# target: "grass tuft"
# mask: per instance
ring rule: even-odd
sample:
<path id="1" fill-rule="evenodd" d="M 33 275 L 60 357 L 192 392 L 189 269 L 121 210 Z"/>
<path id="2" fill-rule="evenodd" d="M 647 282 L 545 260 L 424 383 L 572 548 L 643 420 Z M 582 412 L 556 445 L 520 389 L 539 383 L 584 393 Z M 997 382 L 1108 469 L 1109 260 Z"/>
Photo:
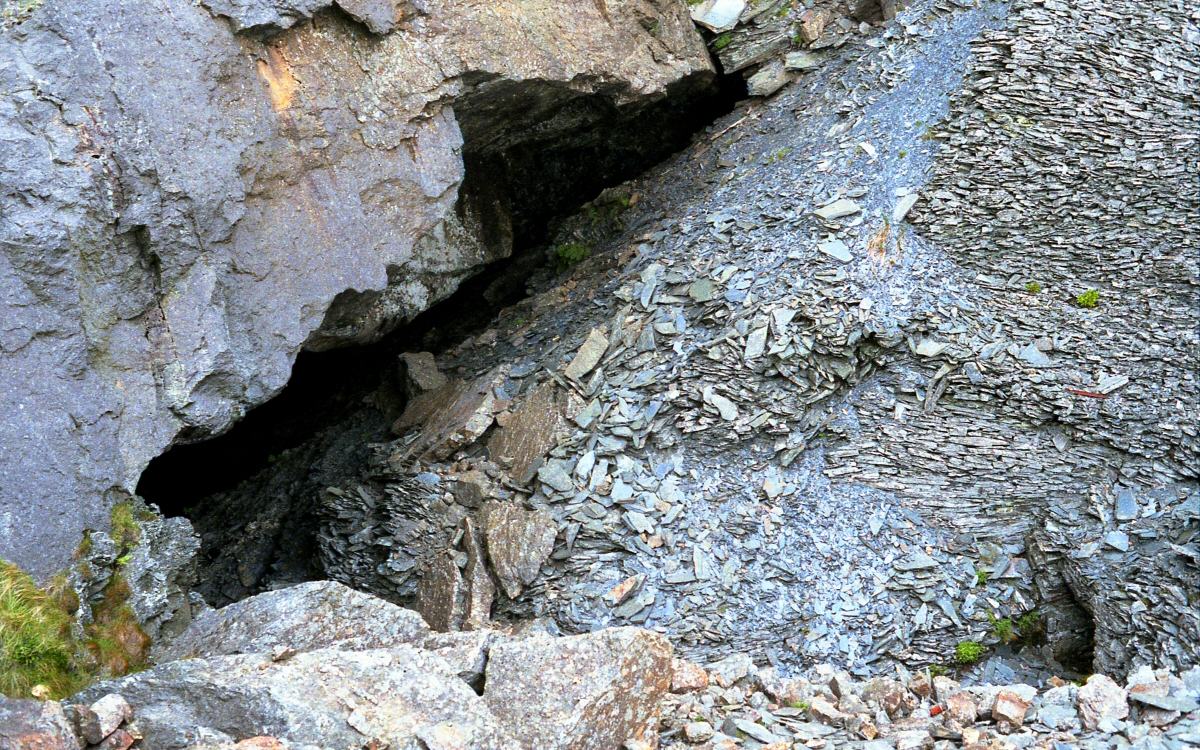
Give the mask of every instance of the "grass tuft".
<path id="1" fill-rule="evenodd" d="M 1025 288 L 1026 292 L 1032 295 L 1036 295 L 1040 293 L 1043 289 L 1042 285 L 1036 281 L 1033 281 L 1026 283 Z"/>
<path id="2" fill-rule="evenodd" d="M 1094 308 L 1098 305 L 1099 299 L 1099 291 L 1094 289 L 1089 289 L 1077 297 L 1076 301 L 1079 306 L 1085 308 Z"/>
<path id="3" fill-rule="evenodd" d="M 51 698 L 66 697 L 81 688 L 88 680 L 76 670 L 74 645 L 71 636 L 70 608 L 74 603 L 63 578 L 48 591 L 38 587 L 30 576 L 11 563 L 0 559 L 0 694 L 20 698 L 33 697 L 35 688 L 41 685 Z"/>
<path id="4" fill-rule="evenodd" d="M 965 665 L 973 664 L 979 660 L 984 652 L 984 647 L 977 641 L 963 641 L 958 643 L 955 649 L 954 659 L 958 664 Z"/>

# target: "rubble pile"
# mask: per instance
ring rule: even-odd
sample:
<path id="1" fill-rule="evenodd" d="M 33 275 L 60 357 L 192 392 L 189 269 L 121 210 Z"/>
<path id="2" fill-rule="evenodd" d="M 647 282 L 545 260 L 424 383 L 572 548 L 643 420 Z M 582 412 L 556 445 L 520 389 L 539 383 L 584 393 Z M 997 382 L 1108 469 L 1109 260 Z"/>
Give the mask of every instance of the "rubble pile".
<path id="1" fill-rule="evenodd" d="M 733 654 L 705 669 L 685 665 L 707 679 L 673 686 L 664 710 L 661 733 L 666 750 L 752 748 L 756 750 L 835 750 L 840 747 L 867 750 L 949 750 L 957 747 L 985 750 L 1092 748 L 1184 748 L 1200 741 L 1200 667 L 1178 675 L 1166 669 L 1139 668 L 1124 687 L 1099 673 L 1080 685 L 1054 678 L 1038 688 L 1027 684 L 964 685 L 948 676 L 899 669 L 893 676 L 860 681 L 828 664 L 815 665 L 806 677 L 784 678 L 771 667 L 757 669 L 746 654 Z"/>

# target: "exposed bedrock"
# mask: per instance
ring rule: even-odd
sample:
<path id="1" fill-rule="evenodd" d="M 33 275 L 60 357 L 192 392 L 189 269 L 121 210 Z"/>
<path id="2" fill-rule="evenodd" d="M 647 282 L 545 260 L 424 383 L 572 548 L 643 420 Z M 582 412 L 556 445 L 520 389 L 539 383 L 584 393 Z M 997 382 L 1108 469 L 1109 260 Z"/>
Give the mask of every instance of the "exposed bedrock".
<path id="1" fill-rule="evenodd" d="M 0 487 L 0 554 L 43 577 L 63 565 L 85 528 L 103 528 L 110 504 L 131 493 L 145 465 L 172 444 L 216 436 L 285 386 L 297 353 L 372 341 L 448 295 L 472 271 L 509 253 L 534 203 L 546 211 L 586 183 L 614 175 L 631 147 L 650 154 L 669 129 L 644 127 L 650 112 L 684 106 L 715 90 L 715 70 L 681 0 L 615 0 L 594 4 L 546 0 L 326 2 L 50 0 L 24 21 L 0 33 Z M 587 157 L 589 173 L 563 164 Z M 641 128 L 649 134 L 634 146 L 629 136 Z"/>

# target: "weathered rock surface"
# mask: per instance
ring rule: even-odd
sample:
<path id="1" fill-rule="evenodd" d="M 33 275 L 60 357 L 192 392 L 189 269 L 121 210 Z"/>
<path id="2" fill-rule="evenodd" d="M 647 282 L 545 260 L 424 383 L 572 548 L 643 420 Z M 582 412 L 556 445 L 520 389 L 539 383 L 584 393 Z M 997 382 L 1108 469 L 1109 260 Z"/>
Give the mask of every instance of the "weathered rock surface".
<path id="1" fill-rule="evenodd" d="M 34 700 L 12 699 L 0 695 L 0 750 L 81 750 L 83 743 L 75 734 L 59 703 Z"/>
<path id="2" fill-rule="evenodd" d="M 206 610 L 159 656 L 158 661 L 237 654 L 271 654 L 277 649 L 304 652 L 330 648 L 349 650 L 385 649 L 403 645 L 420 647 L 431 632 L 419 614 L 373 596 L 356 591 L 334 581 L 317 581 L 259 594 L 219 609 Z"/>
<path id="3" fill-rule="evenodd" d="M 598 5 L 508 1 L 483 7 L 447 0 L 400 5 L 357 1 L 307 2 L 120 3 L 113 0 L 50 0 L 0 35 L 0 134 L 0 285 L 3 308 L 0 336 L 0 554 L 43 577 L 63 566 L 85 528 L 103 528 L 110 503 L 132 492 L 142 468 L 170 444 L 216 435 L 283 387 L 298 351 L 370 341 L 447 295 L 471 269 L 509 252 L 512 229 L 497 180 L 465 177 L 464 148 L 491 163 L 519 145 L 553 144 L 602 120 L 625 121 L 667 95 L 685 97 L 712 84 L 712 67 L 682 3 L 627 0 Z M 519 154 L 509 165 L 532 164 L 529 154 Z"/>
<path id="4" fill-rule="evenodd" d="M 614 628 L 591 634 L 553 639 L 535 637 L 494 644 L 490 650 L 484 698 L 498 718 L 524 745 L 545 750 L 612 750 L 631 740 L 654 744 L 657 736 L 660 701 L 671 687 L 671 646 L 663 636 L 637 628 Z"/>
<path id="5" fill-rule="evenodd" d="M 415 750 L 431 738 L 449 733 L 464 748 L 520 748 L 506 734 L 481 698 L 438 656 L 406 645 L 397 648 L 357 651 L 330 649 L 301 653 L 278 663 L 266 655 L 234 655 L 175 661 L 131 676 L 91 687 L 80 695 L 85 700 L 109 692 L 118 692 L 132 703 L 145 750 L 171 750 L 205 742 L 229 742 L 268 734 L 293 746 L 362 747 L 374 741 L 378 745 Z"/>

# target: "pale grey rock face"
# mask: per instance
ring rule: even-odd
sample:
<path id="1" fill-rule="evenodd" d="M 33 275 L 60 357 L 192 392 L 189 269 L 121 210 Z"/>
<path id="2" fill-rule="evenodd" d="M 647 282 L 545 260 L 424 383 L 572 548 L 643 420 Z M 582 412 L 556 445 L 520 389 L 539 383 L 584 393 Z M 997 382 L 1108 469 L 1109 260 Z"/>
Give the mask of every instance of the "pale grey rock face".
<path id="1" fill-rule="evenodd" d="M 656 745 L 661 698 L 668 693 L 671 681 L 672 648 L 664 636 L 638 628 L 614 628 L 584 635 L 552 639 L 536 637 L 494 643 L 490 648 L 484 697 L 496 717 L 526 746 L 549 750 L 607 750 L 620 747 L 630 739 Z"/>
<path id="2" fill-rule="evenodd" d="M 157 661 L 235 654 L 269 654 L 278 649 L 306 652 L 327 648 L 358 650 L 388 648 L 404 645 L 421 646 L 430 634 L 429 628 L 418 614 L 373 596 L 356 591 L 334 581 L 317 581 L 257 595 L 222 608 L 201 613 L 184 633 L 173 641 Z"/>
<path id="3" fill-rule="evenodd" d="M 216 435 L 284 387 L 297 352 L 374 340 L 450 293 L 473 268 L 510 252 L 508 213 L 493 193 L 464 190 L 463 142 L 480 152 L 500 151 L 531 137 L 546 138 L 581 125 L 578 117 L 555 118 L 572 100 L 595 96 L 611 111 L 630 112 L 664 97 L 669 86 L 710 83 L 712 66 L 681 2 L 610 2 L 606 5 L 506 1 L 479 7 L 448 0 L 407 4 L 346 0 L 338 4 L 351 20 L 318 2 L 117 2 L 113 0 L 51 0 L 0 36 L 0 341 L 0 555 L 44 577 L 65 565 L 84 528 L 105 529 L 110 505 L 131 493 L 144 466 L 171 444 Z"/>
<path id="4" fill-rule="evenodd" d="M 80 695 L 83 700 L 114 692 L 124 696 L 133 707 L 145 750 L 174 750 L 205 741 L 229 741 L 269 734 L 296 748 L 358 748 L 375 739 L 396 750 L 417 750 L 425 737 L 439 736 L 452 727 L 464 748 L 475 750 L 520 748 L 519 744 L 508 737 L 484 702 L 440 657 L 408 646 L 364 651 L 318 650 L 277 662 L 265 655 L 231 655 L 171 662 L 134 675 L 90 687 Z"/>

